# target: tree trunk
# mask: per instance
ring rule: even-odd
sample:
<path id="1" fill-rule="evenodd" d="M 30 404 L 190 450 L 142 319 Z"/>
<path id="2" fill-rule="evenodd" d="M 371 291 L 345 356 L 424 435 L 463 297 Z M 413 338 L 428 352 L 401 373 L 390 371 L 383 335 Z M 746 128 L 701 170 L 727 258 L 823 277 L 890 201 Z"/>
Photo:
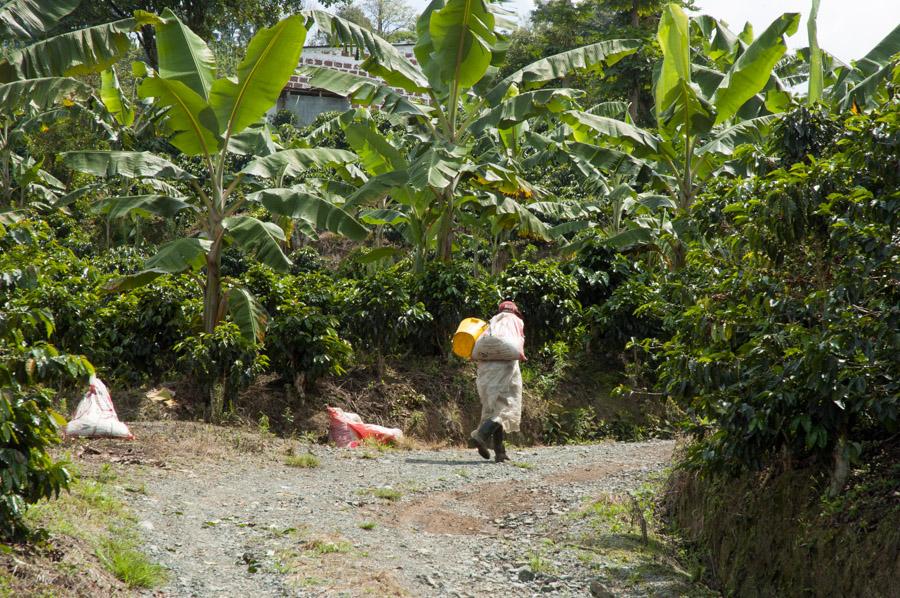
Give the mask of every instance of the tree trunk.
<path id="1" fill-rule="evenodd" d="M 215 329 L 219 316 L 221 297 L 221 279 L 220 270 L 221 248 L 221 241 L 217 240 L 213 244 L 207 256 L 207 274 L 204 305 L 204 331 L 211 334 Z"/>
<path id="2" fill-rule="evenodd" d="M 450 262 L 452 255 L 452 222 L 453 216 L 452 197 L 445 197 L 446 207 L 440 223 L 437 241 L 437 250 L 439 260 L 443 262 Z"/>
<path id="3" fill-rule="evenodd" d="M 224 381 L 219 380 L 211 383 L 208 390 L 209 398 L 209 406 L 208 421 L 212 423 L 221 423 L 224 410 L 225 386 Z"/>
<path id="4" fill-rule="evenodd" d="M 641 92 L 641 84 L 636 81 L 629 94 L 629 113 L 631 118 L 634 123 L 639 123 L 639 111 Z"/>
<path id="5" fill-rule="evenodd" d="M 827 493 L 829 497 L 835 497 L 841 494 L 849 476 L 850 464 L 847 452 L 847 442 L 846 435 L 842 434 L 835 446 L 833 455 L 834 459 L 834 464 L 830 484 Z"/>

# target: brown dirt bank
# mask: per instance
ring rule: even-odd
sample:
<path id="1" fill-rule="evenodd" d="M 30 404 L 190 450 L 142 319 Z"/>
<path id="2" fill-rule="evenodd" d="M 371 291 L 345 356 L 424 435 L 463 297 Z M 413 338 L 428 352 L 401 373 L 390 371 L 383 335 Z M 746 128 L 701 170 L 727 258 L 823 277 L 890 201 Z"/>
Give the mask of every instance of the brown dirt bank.
<path id="1" fill-rule="evenodd" d="M 897 596 L 897 584 L 900 579 L 900 441 L 874 449 L 865 466 L 855 470 L 843 494 L 835 499 L 827 499 L 828 467 L 815 465 L 786 471 L 773 470 L 731 478 L 678 471 L 669 479 L 666 491 L 666 511 L 685 539 L 692 543 L 704 558 L 715 583 L 729 596 L 849 596 L 884 597 Z"/>

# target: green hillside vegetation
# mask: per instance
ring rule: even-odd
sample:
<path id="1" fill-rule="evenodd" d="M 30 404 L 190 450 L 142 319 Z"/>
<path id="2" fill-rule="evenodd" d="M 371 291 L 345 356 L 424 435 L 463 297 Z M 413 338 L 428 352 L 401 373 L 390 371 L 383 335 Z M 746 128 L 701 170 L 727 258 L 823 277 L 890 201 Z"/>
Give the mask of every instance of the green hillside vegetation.
<path id="1" fill-rule="evenodd" d="M 197 21 L 198 33 L 173 8 L 105 20 L 75 13 L 79 1 L 7 0 L 0 7 L 0 537 L 28 541 L 44 523 L 25 517 L 30 505 L 85 486 L 53 447 L 92 373 L 107 382 L 124 420 L 183 419 L 257 428 L 289 438 L 321 438 L 327 427 L 326 405 L 337 405 L 426 442 L 460 444 L 479 420 L 473 365 L 450 353 L 450 338 L 463 317 L 490 317 L 504 298 L 522 307 L 526 329 L 525 410 L 519 445 L 678 438 L 681 448 L 661 501 L 671 526 L 686 538 L 712 584 L 734 595 L 828 593 L 878 595 L 896 572 L 899 477 L 895 466 L 900 418 L 900 26 L 850 65 L 817 46 L 815 20 L 786 12 L 761 31 L 734 31 L 710 15 L 688 15 L 682 3 L 553 0 L 539 5 L 530 28 L 515 28 L 506 9 L 487 1 L 434 0 L 417 19 L 414 62 L 365 26 L 321 10 L 293 12 L 274 23 L 255 14 L 253 35 L 238 27 L 233 48 L 215 34 L 235 25 Z M 273 109 L 311 34 L 358 55 L 369 78 L 316 65 L 298 69 L 313 86 L 351 99 L 353 108 L 300 127 Z M 786 40 L 804 25 L 811 47 L 789 52 Z M 109 542 L 95 547 L 101 561 L 127 568 Z M 853 579 L 818 575 L 842 562 Z M 287 464 L 315 469 L 313 455 Z M 745 503 L 742 519 L 726 505 Z M 148 586 L 162 573 L 150 566 Z"/>

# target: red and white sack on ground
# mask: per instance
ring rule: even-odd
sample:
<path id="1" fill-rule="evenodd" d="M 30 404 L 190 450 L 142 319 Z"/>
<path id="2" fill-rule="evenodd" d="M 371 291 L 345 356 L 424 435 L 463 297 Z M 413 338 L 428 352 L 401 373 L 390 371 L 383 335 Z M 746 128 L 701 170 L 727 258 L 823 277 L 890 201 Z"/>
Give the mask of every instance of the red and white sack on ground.
<path id="1" fill-rule="evenodd" d="M 76 437 L 106 437 L 132 440 L 134 437 L 125 424 L 119 421 L 109 393 L 105 385 L 99 378 L 92 376 L 90 380 L 90 388 L 79 403 L 73 418 L 66 426 L 66 435 Z"/>
<path id="2" fill-rule="evenodd" d="M 524 326 L 522 320 L 513 313 L 505 312 L 496 315 L 491 320 L 487 329 L 481 334 L 473 347 L 472 356 L 472 361 L 520 361 L 525 360 L 524 349 Z"/>
<path id="3" fill-rule="evenodd" d="M 395 428 L 389 428 L 373 424 L 365 424 L 357 414 L 350 412 L 346 412 L 339 408 L 327 407 L 330 419 L 329 437 L 338 447 L 347 448 L 352 448 L 359 445 L 359 440 L 371 437 L 380 442 L 386 443 L 397 440 L 403 436 L 402 430 Z"/>
<path id="4" fill-rule="evenodd" d="M 358 444 L 359 436 L 350 426 L 350 422 L 357 423 L 362 423 L 361 419 L 357 414 L 346 412 L 339 408 L 331 407 L 327 407 L 330 420 L 329 425 L 329 438 L 337 446 L 343 448 L 353 447 Z"/>

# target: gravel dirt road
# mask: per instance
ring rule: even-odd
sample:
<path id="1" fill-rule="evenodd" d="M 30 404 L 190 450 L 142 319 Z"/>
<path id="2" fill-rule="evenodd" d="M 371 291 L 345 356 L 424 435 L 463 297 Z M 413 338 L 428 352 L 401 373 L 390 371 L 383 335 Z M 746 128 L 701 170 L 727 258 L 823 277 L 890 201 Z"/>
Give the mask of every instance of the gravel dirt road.
<path id="1" fill-rule="evenodd" d="M 200 424 L 158 422 L 133 425 L 138 440 L 131 444 L 96 443 L 80 458 L 112 461 L 120 473 L 122 493 L 137 518 L 146 538 L 145 551 L 170 570 L 168 584 L 145 595 L 168 596 L 650 596 L 710 595 L 676 563 L 666 538 L 659 534 L 650 514 L 632 498 L 670 462 L 673 442 L 659 441 L 511 449 L 512 463 L 498 464 L 480 459 L 473 449 L 340 449 Z M 641 516 L 651 521 L 648 542 L 642 542 Z"/>

